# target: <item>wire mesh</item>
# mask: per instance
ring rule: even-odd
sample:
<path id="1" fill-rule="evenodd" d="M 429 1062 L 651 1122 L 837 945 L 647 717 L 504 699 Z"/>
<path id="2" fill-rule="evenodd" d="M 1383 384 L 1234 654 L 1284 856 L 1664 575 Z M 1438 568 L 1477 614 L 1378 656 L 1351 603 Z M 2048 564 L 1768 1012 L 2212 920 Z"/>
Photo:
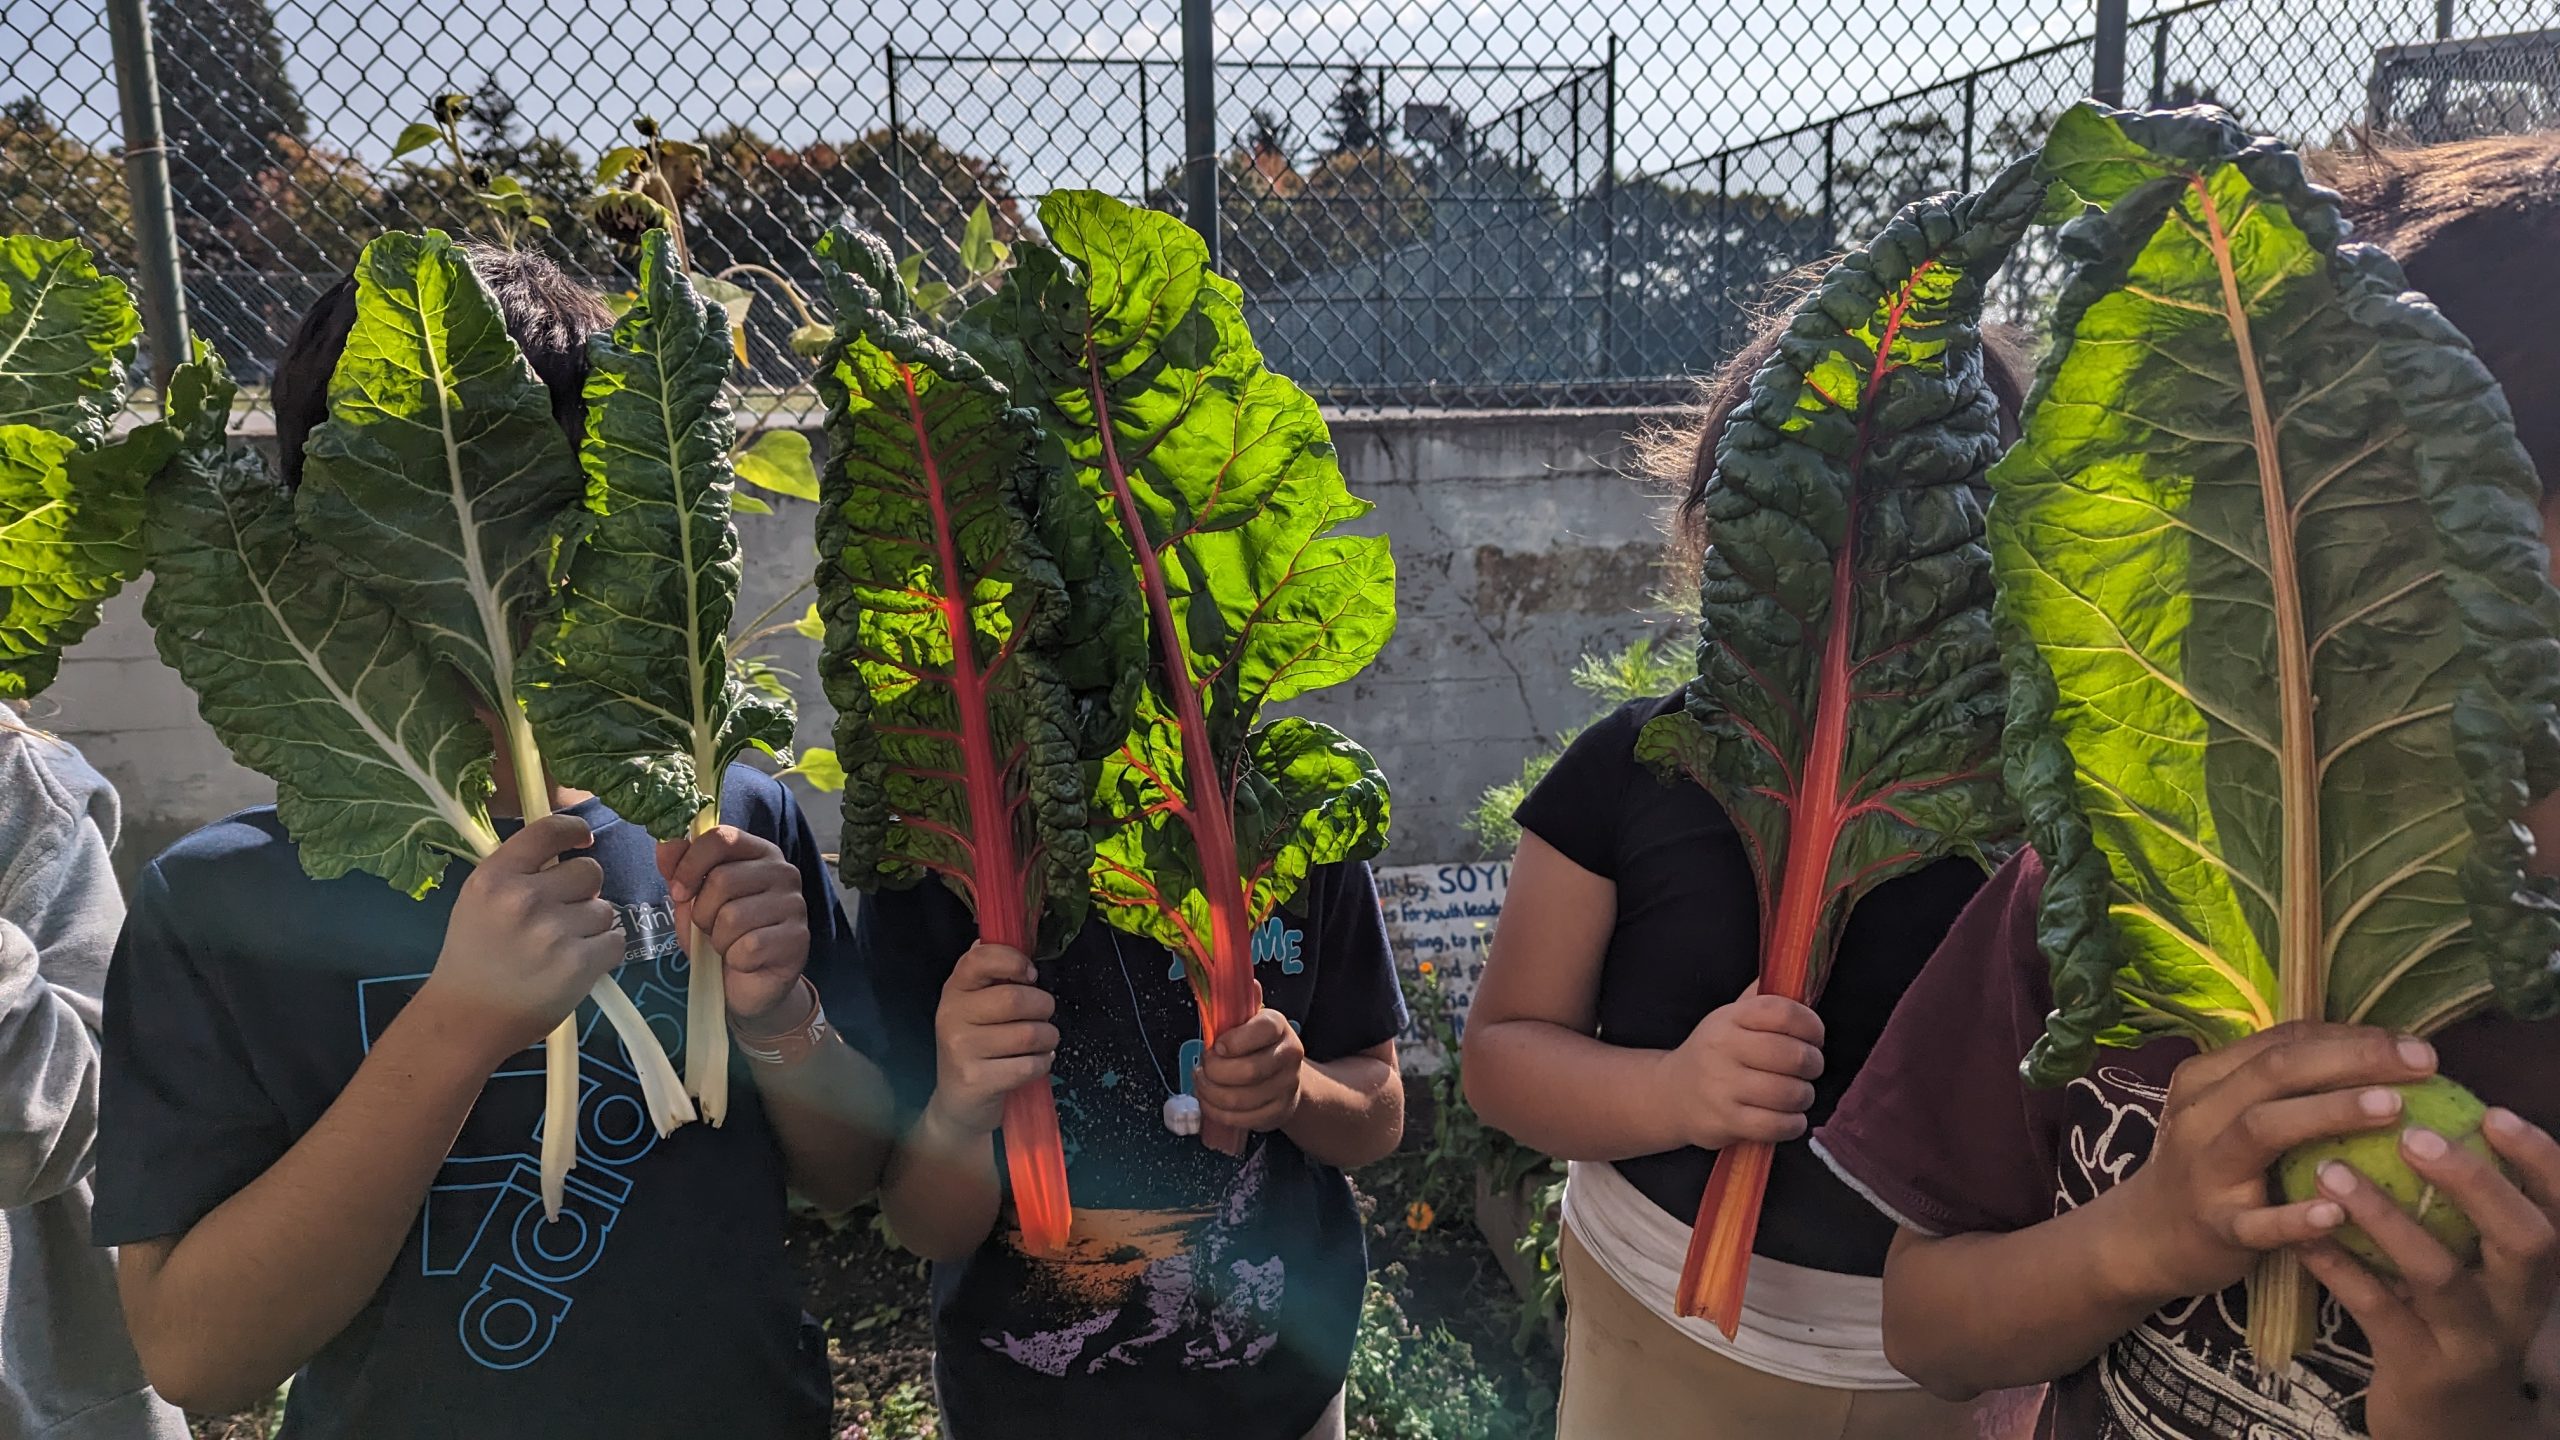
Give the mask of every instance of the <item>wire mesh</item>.
<path id="1" fill-rule="evenodd" d="M 1912 197 L 1983 181 L 2092 84 L 2094 8 L 2084 0 L 1553 0 L 1538 6 L 1423 0 L 1233 0 L 1215 11 L 1217 232 L 1270 360 L 1334 404 L 1511 405 L 1660 399 L 1738 347 L 1774 282 L 1867 233 Z M 881 231 L 931 279 L 960 283 L 971 214 L 984 207 L 999 240 L 1037 235 L 1036 197 L 1055 186 L 1089 186 L 1178 213 L 1184 209 L 1184 87 L 1175 6 L 1116 0 L 1031 0 L 964 12 L 891 0 L 847 8 L 800 0 L 455 0 L 431 8 L 367 0 L 151 0 L 190 320 L 255 388 L 301 313 L 383 228 L 427 225 L 486 234 L 500 224 L 473 195 L 493 176 L 513 176 L 527 198 L 506 228 L 609 288 L 628 283 L 627 251 L 588 217 L 596 163 L 644 115 L 707 153 L 684 204 L 697 267 L 747 289 L 751 388 L 775 405 L 803 396 L 810 362 L 790 348 L 818 234 L 840 216 Z M 2196 0 L 2140 7 L 2126 37 L 2124 93 L 2134 103 L 2219 103 L 2258 129 L 2317 146 L 2365 129 L 2423 141 L 2560 123 L 2560 2 L 2532 0 Z M 0 0 L 0 225 L 89 238 L 118 271 L 137 263 L 101 0 Z M 393 139 L 447 91 L 470 96 L 452 140 L 394 159 Z M 2051 249 L 2033 247 L 2003 278 L 2002 308 L 2024 316 L 2051 293 Z"/>

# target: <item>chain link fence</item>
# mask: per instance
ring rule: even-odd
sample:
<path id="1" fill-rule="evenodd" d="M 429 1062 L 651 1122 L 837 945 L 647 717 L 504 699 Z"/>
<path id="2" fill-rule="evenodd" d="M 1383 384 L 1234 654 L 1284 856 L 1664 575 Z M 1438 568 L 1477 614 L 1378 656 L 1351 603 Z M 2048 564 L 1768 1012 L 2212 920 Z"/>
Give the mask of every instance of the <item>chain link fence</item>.
<path id="1" fill-rule="evenodd" d="M 1036 197 L 1055 186 L 1087 186 L 1183 213 L 1187 157 L 1215 169 L 1221 266 L 1240 281 L 1270 359 L 1334 405 L 1628 403 L 1667 398 L 1738 345 L 1775 281 L 1867 233 L 1909 198 L 1986 178 L 2096 82 L 2102 46 L 2090 0 L 1264 0 L 1213 9 L 1214 154 L 1185 157 L 1183 38 L 1173 3 L 1037 0 L 973 11 L 894 3 L 831 7 L 806 0 L 457 0 L 421 7 L 367 0 L 149 0 L 188 319 L 254 386 L 301 312 L 383 227 L 492 228 L 476 189 L 511 176 L 526 196 L 510 229 L 609 288 L 628 282 L 627 252 L 588 216 L 597 162 L 647 116 L 706 155 L 683 200 L 697 269 L 744 287 L 753 386 L 770 405 L 803 398 L 809 362 L 789 346 L 818 233 L 840 215 L 885 232 L 927 279 L 965 285 L 973 214 L 1001 241 L 1037 234 Z M 2560 123 L 2560 4 L 2550 0 L 2139 0 L 2115 46 L 2130 102 L 2221 104 L 2256 128 L 2314 146 L 2369 133 L 2425 141 Z M 142 267 L 101 0 L 0 0 L 0 227 L 85 237 L 128 275 Z M 395 137 L 449 91 L 469 96 L 452 140 L 394 159 Z M 2002 303 L 2025 313 L 2046 294 L 2049 270 L 2032 254 L 2008 275 Z"/>

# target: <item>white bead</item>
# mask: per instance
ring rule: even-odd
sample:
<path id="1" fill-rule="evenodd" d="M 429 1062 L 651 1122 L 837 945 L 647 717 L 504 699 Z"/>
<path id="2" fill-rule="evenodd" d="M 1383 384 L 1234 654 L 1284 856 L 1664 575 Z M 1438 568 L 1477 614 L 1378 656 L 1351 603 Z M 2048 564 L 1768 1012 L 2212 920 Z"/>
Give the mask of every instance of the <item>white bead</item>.
<path id="1" fill-rule="evenodd" d="M 1178 1135 L 1197 1136 L 1202 1130 L 1202 1113 L 1200 1104 L 1194 1096 L 1177 1094 L 1166 1099 L 1162 1112 L 1164 1124 L 1168 1130 Z"/>

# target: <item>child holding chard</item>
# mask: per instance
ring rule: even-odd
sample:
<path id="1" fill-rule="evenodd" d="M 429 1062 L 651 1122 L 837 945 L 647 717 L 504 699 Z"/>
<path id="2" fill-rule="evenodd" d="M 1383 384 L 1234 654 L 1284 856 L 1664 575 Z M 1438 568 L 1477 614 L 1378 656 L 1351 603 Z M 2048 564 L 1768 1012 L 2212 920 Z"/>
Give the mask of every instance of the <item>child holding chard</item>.
<path id="1" fill-rule="evenodd" d="M 937 1386 L 951 1440 L 1031 1434 L 1111 1440 L 1320 1440 L 1343 1435 L 1342 1391 L 1368 1273 L 1360 1217 L 1344 1171 L 1388 1155 L 1402 1134 L 1402 1091 L 1393 1042 L 1405 1018 L 1376 894 L 1365 863 L 1320 865 L 1254 940 L 1265 1008 L 1201 1054 L 1195 1001 L 1182 966 L 1166 948 L 1090 919 L 1058 958 L 1035 967 L 1021 952 L 979 943 L 968 908 L 938 883 L 866 897 L 856 922 L 855 951 L 880 1004 L 885 1063 L 910 1123 L 884 1188 L 883 1207 L 899 1241 L 932 1261 Z M 1002 1183 L 994 1136 L 1008 1090 L 1051 1075 L 1075 1182 L 1075 1227 L 1064 1255 L 1032 1257 L 1001 1217 Z M 1195 1096 L 1202 1116 L 1250 1131 L 1240 1160 L 1170 1128 L 1168 1101 Z"/>
<path id="2" fill-rule="evenodd" d="M 2032 849 L 2014 858 L 1971 903 L 1905 998 L 1859 1079 L 1814 1140 L 1828 1162 L 1900 1224 L 1885 1277 L 1885 1346 L 1899 1368 L 1949 1398 L 2051 1381 L 2038 1440 L 2146 1440 L 2368 1436 L 2375 1440 L 2517 1440 L 2560 1433 L 2550 1399 L 2560 1252 L 2560 1026 L 2488 1015 L 2456 1023 L 2425 1041 L 2366 1026 L 2294 1022 L 2201 1054 L 2184 1038 L 2100 1051 L 2087 1074 L 2054 1091 L 2027 1089 L 2017 1068 L 2056 1002 L 2038 931 L 2046 864 Z M 2480 141 L 2352 162 L 2337 177 L 2357 239 L 2382 245 L 2473 344 L 2513 404 L 2517 432 L 2544 479 L 2544 533 L 2560 534 L 2560 404 L 2548 360 L 2560 306 L 2514 277 L 2560 241 L 2560 136 Z M 2479 1225 L 2484 1258 L 2469 1268 L 2355 1171 L 2330 1165 L 2312 1197 L 2276 1204 L 2266 1177 L 2277 1157 L 2306 1140 L 2396 1129 L 2406 1164 Z M 2284 1379 L 2258 1376 L 2247 1348 L 2247 1277 L 2260 1254 L 2290 1247 L 2324 1288 L 2315 1341 Z M 2396 1086 L 2440 1073 L 2466 1084 L 2491 1105 L 2482 1133 L 2506 1172 L 2407 1118 Z M 2541 871 L 2560 869 L 2560 796 L 2528 811 Z M 2385 1281 L 2332 1242 L 2347 1224 L 2363 1228 L 2403 1277 Z"/>
<path id="3" fill-rule="evenodd" d="M 659 845 L 590 796 L 554 787 L 543 819 L 498 823 L 504 843 L 418 902 L 366 874 L 311 880 L 271 806 L 246 811 L 186 837 L 146 868 L 108 978 L 96 1241 L 123 1245 L 121 1292 L 144 1368 L 163 1393 L 193 1410 L 224 1411 L 257 1401 L 294 1376 L 285 1434 L 351 1437 L 653 1435 L 821 1437 L 831 1396 L 821 1337 L 803 1315 L 782 1246 L 786 1185 L 829 1209 L 848 1206 L 873 1188 L 886 1147 L 886 1094 L 876 1071 L 828 1027 L 817 984 L 833 987 L 844 922 L 805 820 L 773 780 L 739 769 L 724 785 L 724 824 L 692 839 Z M 724 954 L 727 1008 L 751 1078 L 722 1126 L 655 1134 L 611 1030 L 587 1026 L 576 1168 L 562 1214 L 546 1222 L 537 1182 L 545 1036 L 610 972 L 666 1027 L 684 1015 L 683 938 L 698 927 Z M 465 254 L 573 437 L 580 428 L 588 336 L 609 322 L 600 302 L 543 259 L 473 247 Z M 279 362 L 273 391 L 286 484 L 295 485 L 358 313 L 352 281 L 324 296 Z M 505 743 L 496 743 L 494 815 L 522 814 Z"/>

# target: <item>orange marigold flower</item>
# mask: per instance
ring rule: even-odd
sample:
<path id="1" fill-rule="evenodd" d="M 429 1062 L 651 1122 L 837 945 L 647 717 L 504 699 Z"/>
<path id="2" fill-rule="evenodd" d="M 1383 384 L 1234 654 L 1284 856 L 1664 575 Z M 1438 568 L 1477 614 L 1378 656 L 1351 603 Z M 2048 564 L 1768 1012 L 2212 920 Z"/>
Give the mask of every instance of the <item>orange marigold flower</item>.
<path id="1" fill-rule="evenodd" d="M 1409 1230 L 1417 1232 L 1428 1231 L 1436 1221 L 1435 1211 L 1428 1203 L 1417 1201 L 1409 1205 L 1406 1213 L 1405 1222 Z"/>

